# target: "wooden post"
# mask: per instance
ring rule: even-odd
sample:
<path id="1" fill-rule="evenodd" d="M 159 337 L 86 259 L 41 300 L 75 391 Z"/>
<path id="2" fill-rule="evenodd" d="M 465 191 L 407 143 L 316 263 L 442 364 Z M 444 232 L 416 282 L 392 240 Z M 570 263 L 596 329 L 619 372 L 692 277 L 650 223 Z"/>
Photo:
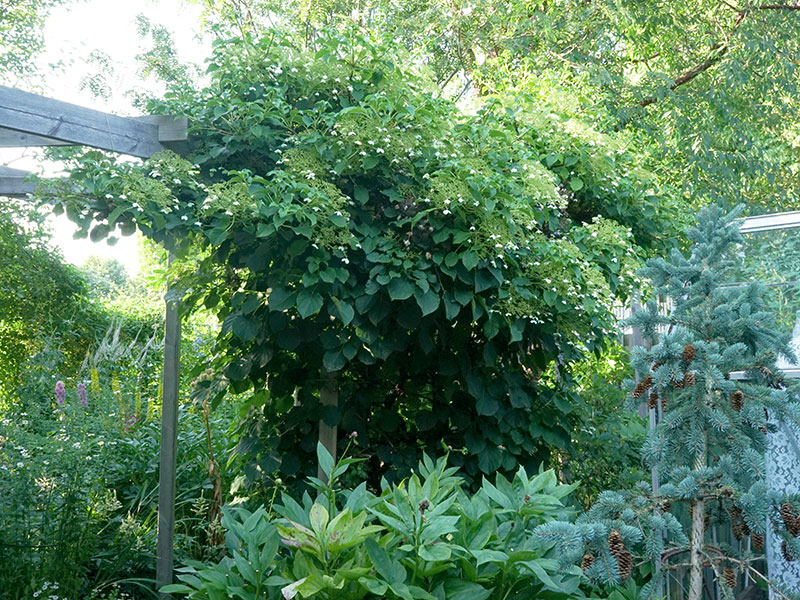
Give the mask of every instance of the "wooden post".
<path id="1" fill-rule="evenodd" d="M 178 312 L 179 302 L 167 298 L 166 305 L 164 354 L 162 388 L 162 414 L 157 537 L 157 559 L 156 580 L 159 587 L 173 582 L 173 568 L 174 509 L 176 489 L 176 472 L 178 396 L 181 326 Z M 172 264 L 175 254 L 170 250 L 168 264 Z"/>
<path id="2" fill-rule="evenodd" d="M 323 369 L 322 374 L 322 386 L 320 390 L 320 401 L 323 406 L 338 406 L 338 371 L 330 372 Z M 318 437 L 319 441 L 328 451 L 335 461 L 337 452 L 337 445 L 338 427 L 328 425 L 320 418 Z M 327 482 L 327 478 L 322 471 L 321 466 L 318 466 L 318 478 Z"/>

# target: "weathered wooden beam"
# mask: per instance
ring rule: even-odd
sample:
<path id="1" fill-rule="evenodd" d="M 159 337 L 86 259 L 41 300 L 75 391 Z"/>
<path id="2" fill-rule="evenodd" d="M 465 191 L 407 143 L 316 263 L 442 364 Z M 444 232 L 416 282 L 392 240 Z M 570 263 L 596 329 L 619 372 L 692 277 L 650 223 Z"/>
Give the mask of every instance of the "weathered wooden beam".
<path id="1" fill-rule="evenodd" d="M 181 120 L 172 117 L 138 118 L 123 117 L 52 99 L 0 85 L 0 128 L 29 136 L 28 141 L 37 142 L 29 145 L 49 145 L 51 140 L 58 144 L 84 145 L 115 152 L 146 158 L 167 147 L 160 139 L 163 134 L 165 143 L 188 139 L 184 131 L 181 135 L 180 128 Z"/>
<path id="2" fill-rule="evenodd" d="M 129 117 L 132 119 L 150 124 L 156 125 L 158 129 L 158 139 L 162 144 L 174 142 L 182 142 L 188 140 L 187 130 L 189 125 L 188 118 L 184 117 L 169 115 L 147 115 L 143 116 Z"/>
<path id="3" fill-rule="evenodd" d="M 185 117 L 176 117 L 169 115 L 149 115 L 128 118 L 157 126 L 158 141 L 164 146 L 173 149 L 187 143 L 188 137 L 187 132 L 189 120 Z M 0 128 L 0 147 L 38 147 L 71 145 L 70 143 L 51 138 L 31 134 L 4 128 Z"/>
<path id="4" fill-rule="evenodd" d="M 0 129 L 0 147 L 6 148 L 11 147 L 40 147 L 45 146 L 68 145 L 68 143 L 44 137 L 7 129 Z"/>
<path id="5" fill-rule="evenodd" d="M 23 198 L 35 190 L 36 185 L 25 181 L 25 177 L 29 175 L 27 171 L 0 166 L 0 196 L 8 197 Z"/>

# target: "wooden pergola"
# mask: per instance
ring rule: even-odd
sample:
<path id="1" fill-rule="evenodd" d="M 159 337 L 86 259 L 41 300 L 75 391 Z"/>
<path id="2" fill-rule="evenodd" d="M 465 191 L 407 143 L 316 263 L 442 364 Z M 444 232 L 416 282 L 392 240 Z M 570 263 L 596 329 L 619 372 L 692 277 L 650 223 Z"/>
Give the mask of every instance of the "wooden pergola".
<path id="1" fill-rule="evenodd" d="M 167 115 L 123 117 L 7 87 L 0 85 L 0 147 L 86 146 L 145 159 L 166 148 L 179 152 L 188 146 L 188 119 Z M 180 362 L 180 322 L 177 302 L 166 300 L 164 355 L 162 378 L 163 383 L 157 543 L 157 581 L 159 585 L 171 583 L 173 574 L 173 551 L 179 366 Z M 24 198 L 35 191 L 35 185 L 25 180 L 29 172 L 0 166 L 0 196 Z"/>

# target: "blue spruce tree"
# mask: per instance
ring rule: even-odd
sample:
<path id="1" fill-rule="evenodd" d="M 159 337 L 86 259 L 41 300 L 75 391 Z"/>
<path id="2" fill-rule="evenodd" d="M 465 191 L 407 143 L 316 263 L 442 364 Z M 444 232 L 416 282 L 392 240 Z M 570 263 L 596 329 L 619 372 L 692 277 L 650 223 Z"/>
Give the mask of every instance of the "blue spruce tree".
<path id="1" fill-rule="evenodd" d="M 729 285 L 732 274 L 740 263 L 738 209 L 729 214 L 714 205 L 700 212 L 697 226 L 690 230 L 691 250 L 688 258 L 675 249 L 668 259 L 651 259 L 641 273 L 653 283 L 653 298 L 627 322 L 641 327 L 644 337 L 658 341 L 651 348 L 635 347 L 631 361 L 640 379 L 632 384 L 635 404 L 644 400 L 662 416 L 642 447 L 642 460 L 659 473 L 661 484 L 655 493 L 645 481 L 634 491 L 601 493 L 595 505 L 574 523 L 549 523 L 536 530 L 546 541 L 554 543 L 565 561 L 580 561 L 586 577 L 598 583 L 616 584 L 629 577 L 636 563 L 654 561 L 656 574 L 642 591 L 643 597 L 655 596 L 656 585 L 670 571 L 688 563 L 688 600 L 702 600 L 703 568 L 711 567 L 725 595 L 731 597 L 738 576 L 761 557 L 746 549 L 747 544 L 713 544 L 709 537 L 709 521 L 730 523 L 737 536 L 751 535 L 755 551 L 763 548 L 763 537 L 768 526 L 784 539 L 784 557 L 800 560 L 800 519 L 796 518 L 796 499 L 780 497 L 766 489 L 764 461 L 765 438 L 777 418 L 800 423 L 800 407 L 776 366 L 777 356 L 792 356 L 788 335 L 778 332 L 772 314 L 765 310 L 765 287 L 757 283 Z M 660 314 L 655 298 L 667 299 L 669 315 Z M 731 379 L 732 372 L 744 372 L 744 379 Z"/>

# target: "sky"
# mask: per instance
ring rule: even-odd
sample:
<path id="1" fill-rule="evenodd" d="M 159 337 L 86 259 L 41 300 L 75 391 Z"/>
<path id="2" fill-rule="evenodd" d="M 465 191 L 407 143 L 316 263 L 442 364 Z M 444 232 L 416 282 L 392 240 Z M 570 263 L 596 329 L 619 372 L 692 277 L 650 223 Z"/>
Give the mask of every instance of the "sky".
<path id="1" fill-rule="evenodd" d="M 179 0 L 79 0 L 53 10 L 44 30 L 46 45 L 45 51 L 38 62 L 42 71 L 42 80 L 37 82 L 43 94 L 61 100 L 125 116 L 138 114 L 123 93 L 137 86 L 157 91 L 158 87 L 152 83 L 143 85 L 136 77 L 136 55 L 147 47 L 137 34 L 136 15 L 145 14 L 154 23 L 163 25 L 172 32 L 181 59 L 202 62 L 210 48 L 197 39 L 200 8 Z M 88 240 L 74 240 L 72 236 L 76 228 L 66 217 L 52 218 L 49 222 L 53 235 L 53 242 L 61 251 L 67 261 L 80 266 L 91 254 L 117 258 L 132 276 L 139 271 L 138 236 L 123 237 L 113 248 L 104 242 L 94 243 Z M 114 93 L 107 101 L 93 96 L 88 90 L 81 90 L 81 81 L 88 75 L 97 71 L 99 67 L 87 64 L 86 58 L 97 49 L 110 57 Z M 51 170 L 28 151 L 20 158 L 20 150 L 13 150 L 12 154 L 2 153 L 0 163 L 11 162 L 12 167 L 53 174 Z"/>

